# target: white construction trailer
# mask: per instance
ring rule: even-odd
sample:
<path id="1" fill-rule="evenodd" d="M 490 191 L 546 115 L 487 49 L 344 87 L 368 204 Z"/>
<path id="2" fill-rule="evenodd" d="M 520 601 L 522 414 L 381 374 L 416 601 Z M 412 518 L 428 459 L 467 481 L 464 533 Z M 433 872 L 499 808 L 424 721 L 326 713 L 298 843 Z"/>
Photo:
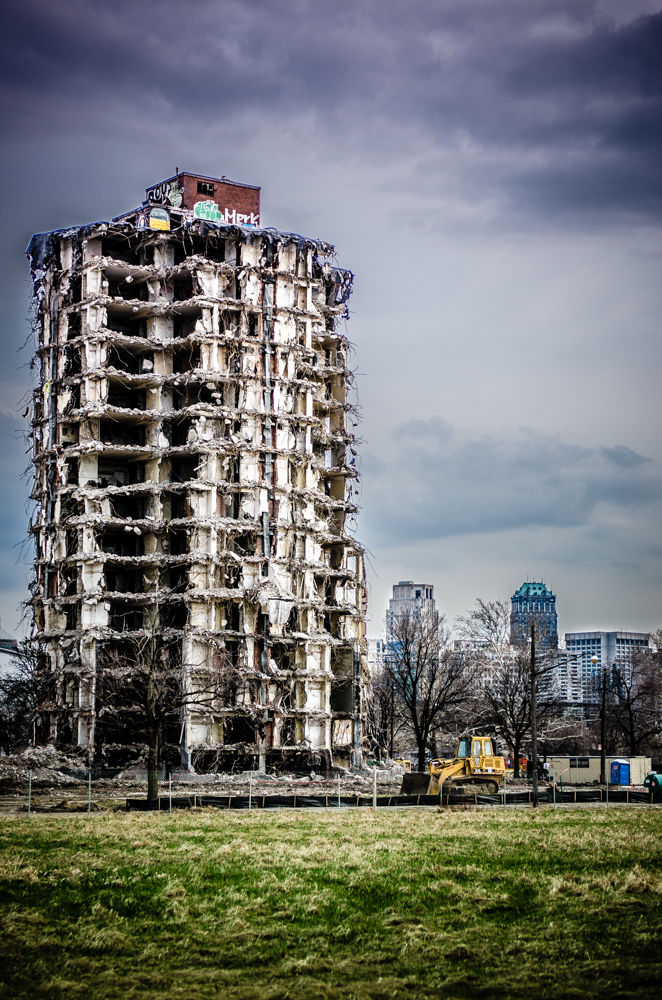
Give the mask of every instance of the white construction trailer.
<path id="1" fill-rule="evenodd" d="M 547 757 L 550 777 L 560 784 L 584 785 L 599 781 L 601 760 L 599 756 L 558 757 L 554 756 Z M 606 757 L 606 776 L 610 784 L 643 785 L 644 778 L 652 769 L 652 762 L 650 757 L 638 756 L 632 757 L 610 755 Z"/>

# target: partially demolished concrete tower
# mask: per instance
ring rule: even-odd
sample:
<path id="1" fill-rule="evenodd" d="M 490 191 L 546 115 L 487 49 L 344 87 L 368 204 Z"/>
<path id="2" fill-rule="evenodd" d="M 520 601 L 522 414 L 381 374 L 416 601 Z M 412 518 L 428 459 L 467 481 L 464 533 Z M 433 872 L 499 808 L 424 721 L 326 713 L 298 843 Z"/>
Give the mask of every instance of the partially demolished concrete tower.
<path id="1" fill-rule="evenodd" d="M 303 761 L 360 762 L 366 661 L 363 551 L 347 530 L 356 475 L 350 422 L 348 341 L 339 327 L 346 314 L 353 275 L 329 263 L 334 248 L 322 242 L 259 227 L 259 189 L 221 179 L 180 174 L 150 189 L 141 207 L 111 221 L 34 236 L 28 249 L 34 282 L 40 378 L 33 405 L 36 576 L 33 586 L 34 635 L 53 674 L 52 699 L 41 718 L 40 738 L 89 748 L 103 742 L 103 724 L 94 698 L 100 649 L 149 629 L 166 628 L 180 635 L 182 669 L 206 664 L 220 648 L 231 657 L 241 679 L 228 703 L 205 715 L 187 709 L 176 728 L 185 764 L 211 753 L 216 767 L 290 765 Z"/>

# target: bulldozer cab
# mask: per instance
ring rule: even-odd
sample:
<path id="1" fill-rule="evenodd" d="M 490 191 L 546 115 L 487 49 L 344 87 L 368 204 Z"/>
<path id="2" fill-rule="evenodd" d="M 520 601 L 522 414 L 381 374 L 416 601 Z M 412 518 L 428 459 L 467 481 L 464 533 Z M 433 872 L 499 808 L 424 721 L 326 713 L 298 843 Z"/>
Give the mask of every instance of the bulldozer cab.
<path id="1" fill-rule="evenodd" d="M 495 758 L 495 751 L 492 739 L 488 737 L 467 737 L 459 740 L 456 749 L 456 759 L 471 758 L 474 768 L 480 768 L 482 758 Z"/>

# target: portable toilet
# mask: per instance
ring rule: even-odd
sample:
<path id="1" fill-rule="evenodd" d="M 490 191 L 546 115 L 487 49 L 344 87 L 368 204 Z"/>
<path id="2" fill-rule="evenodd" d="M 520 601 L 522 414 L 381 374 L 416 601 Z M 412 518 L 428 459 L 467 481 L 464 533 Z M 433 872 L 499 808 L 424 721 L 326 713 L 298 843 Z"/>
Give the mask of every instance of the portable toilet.
<path id="1" fill-rule="evenodd" d="M 616 785 L 630 785 L 630 765 L 629 761 L 616 759 L 611 762 L 610 775 L 610 783 Z"/>

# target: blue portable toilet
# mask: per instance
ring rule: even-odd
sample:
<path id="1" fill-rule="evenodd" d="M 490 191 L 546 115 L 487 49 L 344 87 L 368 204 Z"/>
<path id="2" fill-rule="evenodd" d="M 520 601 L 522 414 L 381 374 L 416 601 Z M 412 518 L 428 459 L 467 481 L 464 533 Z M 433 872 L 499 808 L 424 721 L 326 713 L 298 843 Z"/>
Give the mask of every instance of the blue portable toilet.
<path id="1" fill-rule="evenodd" d="M 617 785 L 630 785 L 630 765 L 629 761 L 623 760 L 615 760 L 611 762 L 610 775 L 610 783 Z"/>

